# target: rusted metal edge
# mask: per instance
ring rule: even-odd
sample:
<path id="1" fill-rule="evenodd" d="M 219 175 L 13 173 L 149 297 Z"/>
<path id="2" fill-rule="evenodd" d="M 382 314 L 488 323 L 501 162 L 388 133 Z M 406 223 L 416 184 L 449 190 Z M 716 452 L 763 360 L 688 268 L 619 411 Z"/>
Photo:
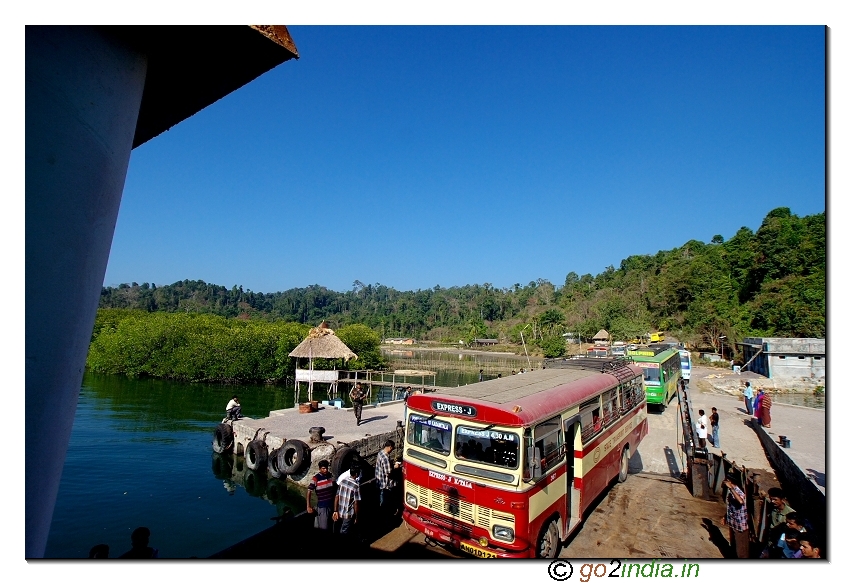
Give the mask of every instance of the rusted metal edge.
<path id="1" fill-rule="evenodd" d="M 286 26 L 282 25 L 250 25 L 251 28 L 259 32 L 274 42 L 285 48 L 294 55 L 294 58 L 299 59 L 300 57 L 296 46 Z"/>

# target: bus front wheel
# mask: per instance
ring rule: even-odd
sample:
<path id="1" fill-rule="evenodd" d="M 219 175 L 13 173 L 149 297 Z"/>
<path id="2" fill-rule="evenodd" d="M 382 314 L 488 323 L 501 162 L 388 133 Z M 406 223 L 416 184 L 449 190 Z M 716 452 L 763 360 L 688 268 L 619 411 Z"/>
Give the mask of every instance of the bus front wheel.
<path id="1" fill-rule="evenodd" d="M 545 524 L 540 533 L 537 546 L 537 558 L 555 559 L 559 554 L 561 542 L 559 536 L 555 516 Z"/>

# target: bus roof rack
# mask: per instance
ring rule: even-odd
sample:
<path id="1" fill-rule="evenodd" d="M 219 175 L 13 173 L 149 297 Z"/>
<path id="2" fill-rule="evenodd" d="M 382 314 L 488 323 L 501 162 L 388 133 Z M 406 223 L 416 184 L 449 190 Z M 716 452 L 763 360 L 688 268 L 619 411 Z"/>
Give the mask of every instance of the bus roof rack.
<path id="1" fill-rule="evenodd" d="M 552 368 L 578 368 L 588 370 L 597 370 L 602 373 L 608 373 L 613 375 L 622 381 L 627 377 L 633 376 L 633 372 L 626 366 L 634 362 L 632 358 L 628 357 L 604 357 L 596 358 L 574 357 L 566 357 L 564 358 L 548 358 L 543 360 L 543 367 L 547 369 Z"/>

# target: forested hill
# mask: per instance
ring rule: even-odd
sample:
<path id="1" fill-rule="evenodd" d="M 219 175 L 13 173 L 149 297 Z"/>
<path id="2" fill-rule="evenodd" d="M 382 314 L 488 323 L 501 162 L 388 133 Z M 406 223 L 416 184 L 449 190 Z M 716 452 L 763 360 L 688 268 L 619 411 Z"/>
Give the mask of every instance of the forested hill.
<path id="1" fill-rule="evenodd" d="M 718 337 L 725 335 L 729 344 L 749 335 L 823 337 L 825 333 L 825 213 L 799 217 L 783 206 L 768 213 L 757 232 L 743 226 L 728 242 L 718 235 L 708 243 L 692 240 L 680 247 L 650 255 L 633 255 L 622 260 L 618 269 L 610 266 L 598 275 L 568 273 L 562 286 L 543 279 L 499 289 L 489 283 L 401 292 L 381 284 L 365 285 L 356 280 L 351 291 L 337 292 L 318 285 L 271 293 L 263 293 L 188 280 L 162 286 L 132 283 L 102 289 L 100 308 L 128 308 L 149 311 L 204 313 L 247 319 L 291 321 L 316 325 L 324 319 L 333 328 L 361 322 L 386 337 L 403 336 L 448 341 L 476 337 L 496 337 L 518 341 L 518 331 L 530 323 L 526 336 L 541 345 L 559 340 L 564 331 L 578 332 L 587 338 L 603 327 L 616 338 L 630 338 L 650 330 L 663 330 L 693 344 L 718 345 Z"/>

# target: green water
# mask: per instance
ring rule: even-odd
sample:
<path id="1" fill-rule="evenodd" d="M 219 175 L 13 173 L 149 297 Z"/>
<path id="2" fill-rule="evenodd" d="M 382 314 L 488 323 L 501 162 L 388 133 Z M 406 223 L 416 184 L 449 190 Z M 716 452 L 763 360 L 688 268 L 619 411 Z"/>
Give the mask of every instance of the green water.
<path id="1" fill-rule="evenodd" d="M 213 454 L 211 445 L 214 429 L 223 418 L 225 405 L 234 393 L 239 394 L 246 417 L 265 418 L 271 410 L 294 407 L 294 386 L 206 385 L 89 374 L 83 380 L 45 554 L 49 558 L 86 558 L 90 548 L 99 543 L 108 544 L 113 558 L 130 549 L 130 532 L 140 525 L 151 529 L 151 545 L 159 549 L 161 558 L 207 557 L 272 525 L 271 519 L 289 509 L 297 513 L 305 508 L 303 494 L 295 487 L 246 470 L 241 459 Z M 437 386 L 455 386 L 478 381 L 478 369 L 485 368 L 485 379 L 528 365 L 526 361 L 505 357 L 430 353 L 420 357 L 392 356 L 392 367 L 435 370 Z M 389 398 L 389 392 L 373 389 L 374 399 Z M 421 382 L 399 377 L 399 384 Z M 315 398 L 326 398 L 322 389 L 318 389 Z"/>
<path id="2" fill-rule="evenodd" d="M 86 374 L 83 381 L 45 554 L 49 558 L 84 558 L 93 545 L 103 543 L 110 545 L 110 556 L 117 556 L 130 548 L 130 532 L 140 525 L 152 529 L 151 545 L 159 549 L 161 558 L 205 557 L 271 526 L 271 518 L 282 513 L 287 507 L 297 512 L 305 506 L 298 492 L 238 467 L 232 468 L 233 458 L 221 458 L 213 454 L 211 444 L 214 429 L 224 415 L 224 406 L 235 391 L 240 395 L 245 415 L 265 418 L 270 410 L 293 406 L 292 387 L 197 385 Z"/>

